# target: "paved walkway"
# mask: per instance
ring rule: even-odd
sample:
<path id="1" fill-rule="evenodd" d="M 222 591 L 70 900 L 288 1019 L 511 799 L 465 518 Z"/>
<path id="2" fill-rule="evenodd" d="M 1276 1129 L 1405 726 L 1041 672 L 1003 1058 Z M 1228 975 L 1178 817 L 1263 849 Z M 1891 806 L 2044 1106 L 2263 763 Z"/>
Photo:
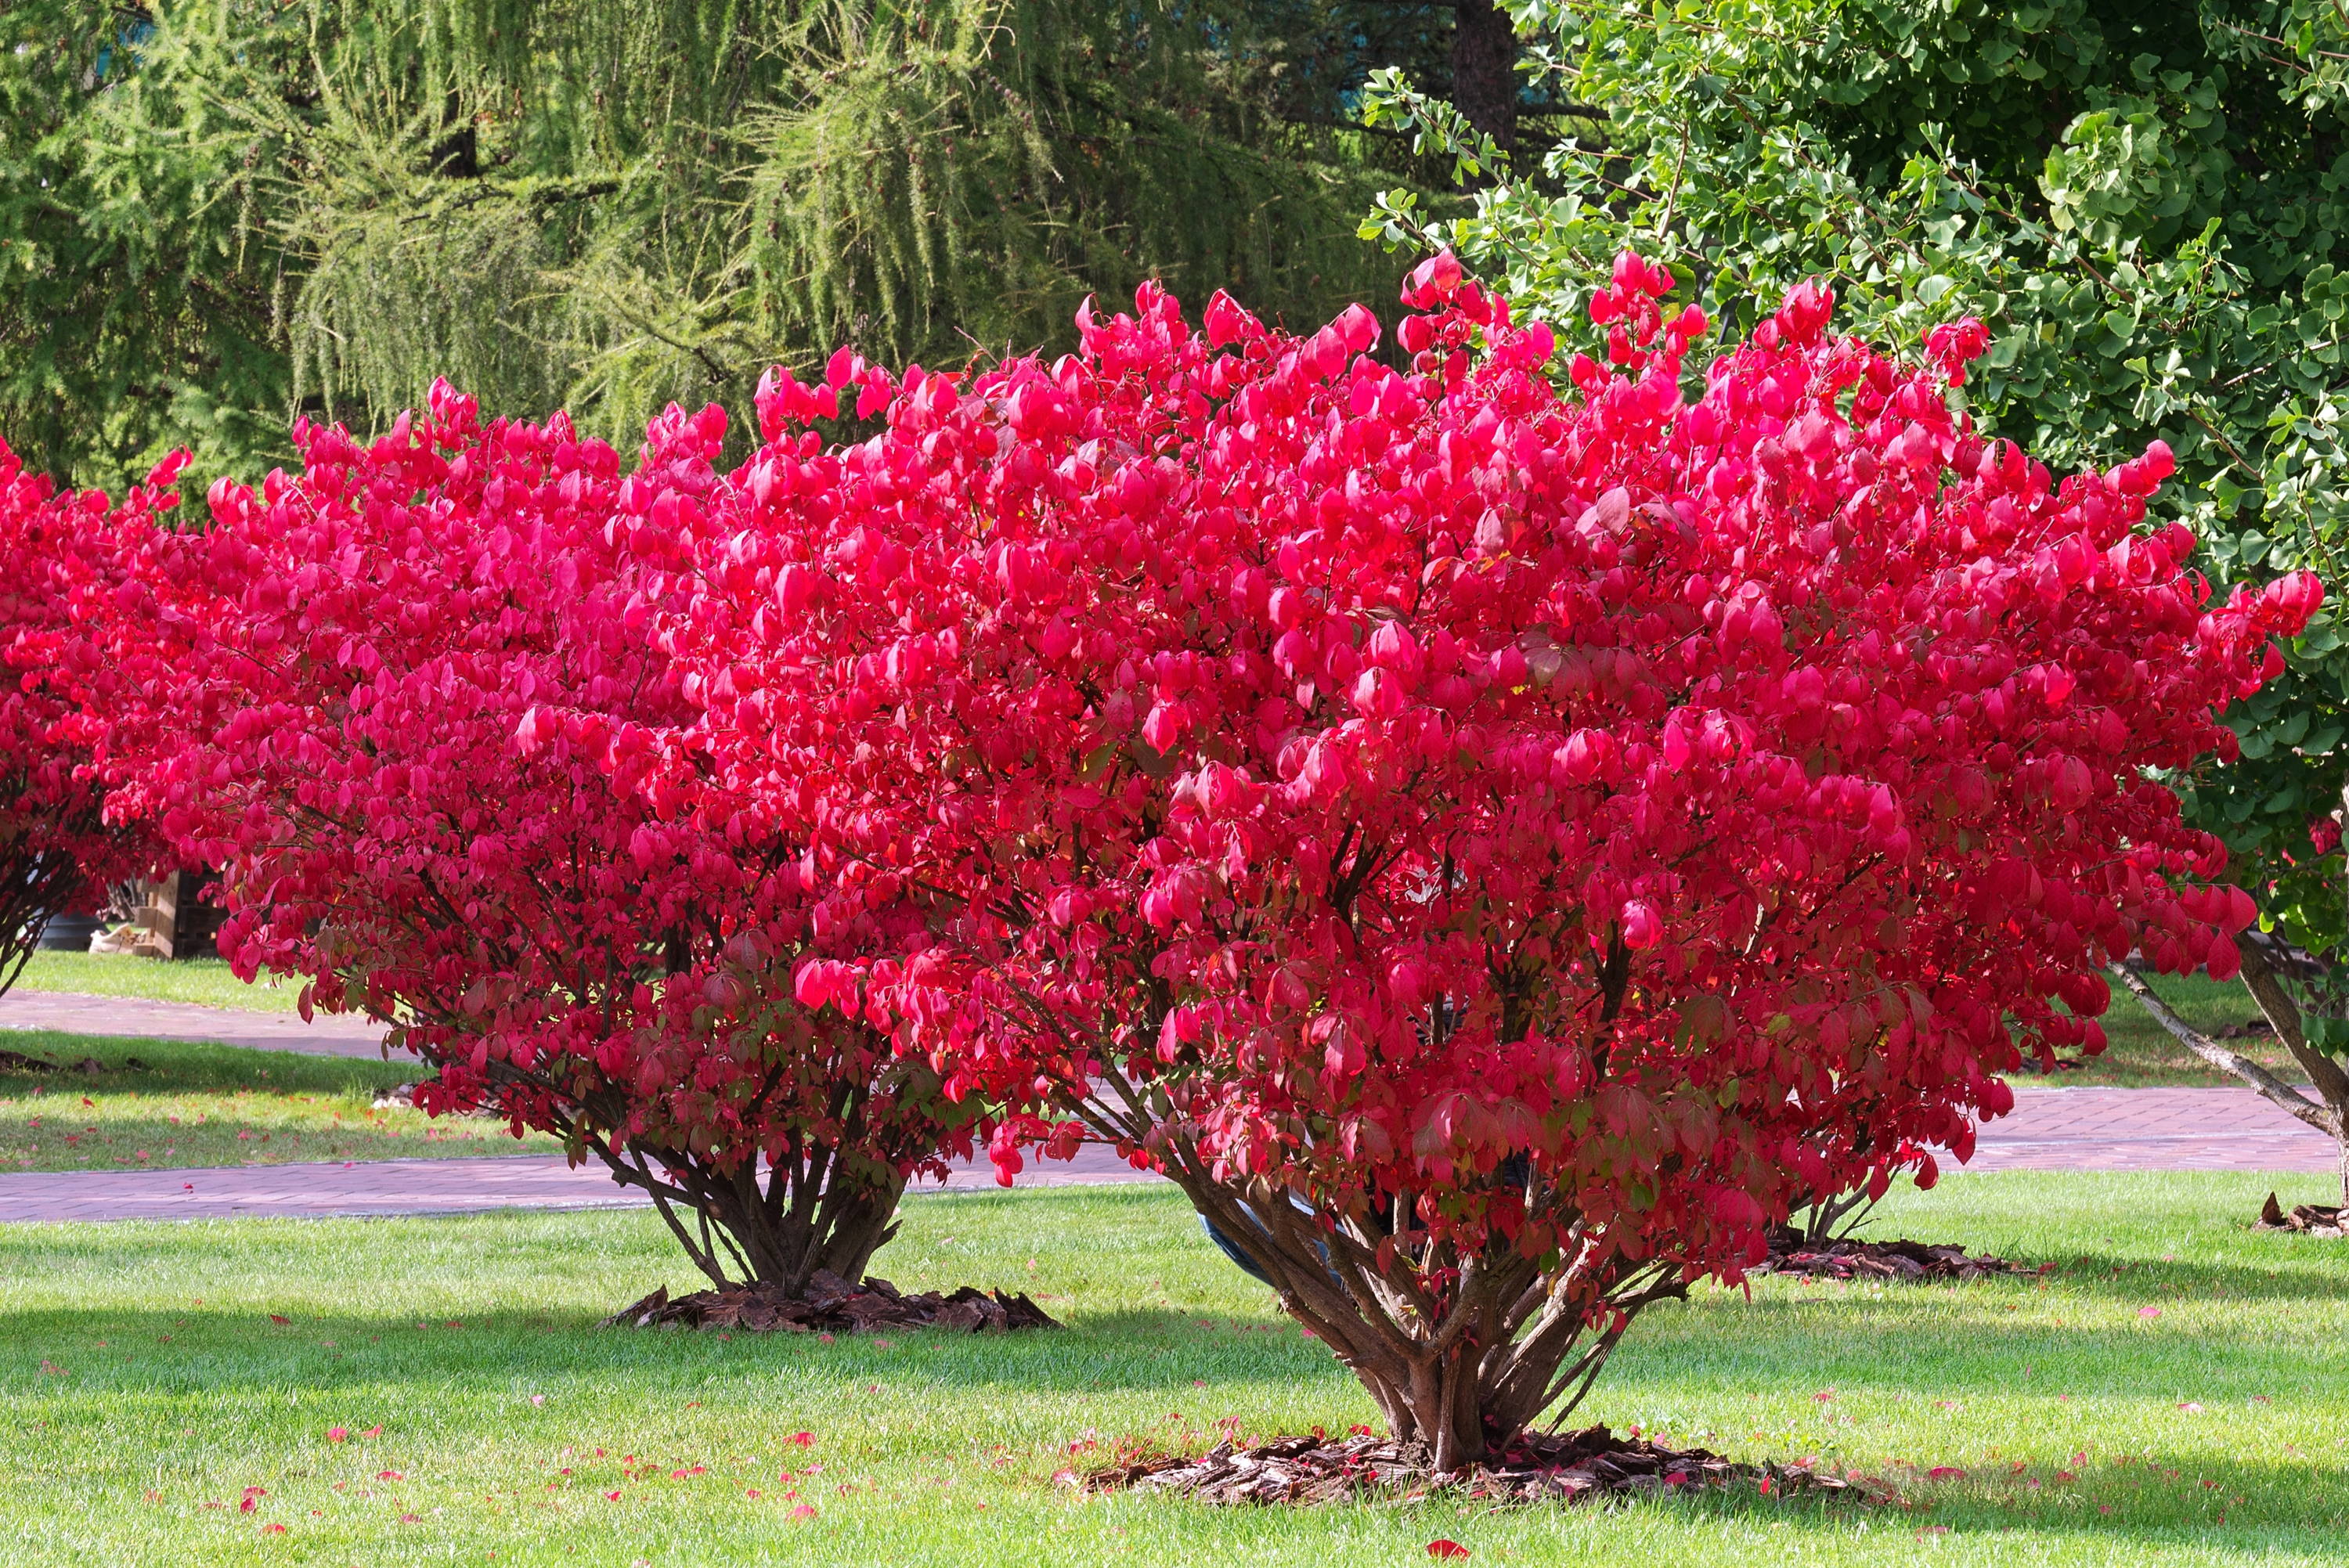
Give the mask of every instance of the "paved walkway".
<path id="1" fill-rule="evenodd" d="M 362 1216 L 466 1212 L 512 1207 L 557 1210 L 636 1206 L 649 1200 L 613 1182 L 600 1166 L 570 1169 L 560 1157 L 520 1157 L 0 1176 L 0 1222 L 154 1219 Z M 2079 1089 L 2021 1090 L 2015 1113 L 1984 1129 L 1967 1172 L 2020 1170 L 2334 1171 L 2337 1157 L 2333 1143 L 2246 1090 L 2229 1088 Z M 1088 1149 L 1071 1163 L 1032 1161 L 1019 1181 L 1023 1187 L 1153 1181 L 1104 1150 Z M 957 1168 L 943 1190 L 993 1190 L 993 1167 L 976 1161 Z"/>
<path id="2" fill-rule="evenodd" d="M 307 1025 L 297 1016 L 131 998 L 16 989 L 0 996 L 0 1030 L 48 1030 L 74 1034 L 208 1041 L 254 1048 L 347 1057 L 378 1057 L 384 1028 L 363 1017 L 321 1015 Z M 6 1045 L 5 1032 L 0 1032 L 0 1046 Z"/>
<path id="3" fill-rule="evenodd" d="M 290 1164 L 181 1170 L 0 1175 L 0 1222 L 266 1217 L 304 1218 L 443 1214 L 502 1209 L 567 1210 L 640 1207 L 650 1203 L 641 1190 L 620 1187 L 600 1163 L 571 1169 L 561 1156 L 512 1156 L 503 1158 Z M 1088 1149 L 1068 1164 L 1031 1160 L 1019 1185 L 1050 1187 L 1155 1181 L 1104 1150 Z M 997 1190 L 993 1165 L 982 1161 L 958 1165 L 945 1182 L 925 1181 L 916 1191 Z"/>
<path id="4" fill-rule="evenodd" d="M 559 1156 L 0 1175 L 0 1222 L 447 1213 L 509 1208 L 575 1209 L 631 1206 L 649 1202 L 641 1193 L 616 1186 L 600 1166 L 569 1169 Z M 2022 1170 L 2336 1171 L 2338 1156 L 2333 1142 L 2244 1088 L 2020 1088 L 2014 1113 L 1982 1129 L 1969 1172 Z M 363 1057 L 378 1055 L 381 1029 L 362 1019 L 322 1016 L 307 1026 L 295 1016 L 140 1000 L 18 990 L 0 998 L 0 1030 L 38 1028 L 86 1034 L 210 1040 L 258 1048 Z M 1069 1164 L 1032 1160 L 1019 1182 L 1038 1186 L 1154 1181 L 1102 1150 L 1089 1150 Z M 949 1190 L 992 1189 L 993 1169 L 982 1160 L 962 1167 L 943 1185 Z"/>
<path id="5" fill-rule="evenodd" d="M 2019 1089 L 2014 1112 L 1982 1127 L 1969 1172 L 2020 1170 L 2338 1171 L 2339 1151 L 2334 1140 L 2272 1105 L 2247 1087 L 2137 1088 L 2098 1088 Z"/>

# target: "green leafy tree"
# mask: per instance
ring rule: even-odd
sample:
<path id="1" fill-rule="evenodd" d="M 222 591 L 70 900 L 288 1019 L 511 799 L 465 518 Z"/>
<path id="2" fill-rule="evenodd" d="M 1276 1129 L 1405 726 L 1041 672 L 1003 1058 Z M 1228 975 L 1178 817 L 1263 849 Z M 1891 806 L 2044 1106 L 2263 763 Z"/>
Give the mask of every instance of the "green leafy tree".
<path id="1" fill-rule="evenodd" d="M 1435 214 L 1412 191 L 1389 192 L 1365 232 L 1393 244 L 1449 245 L 1540 314 L 1575 313 L 1625 245 L 1670 263 L 1729 335 L 1744 330 L 1739 304 L 1815 276 L 1830 283 L 1858 331 L 1911 345 L 1934 325 L 1970 315 L 1990 325 L 1996 345 L 1963 390 L 1976 420 L 2060 467 L 2105 467 L 2165 439 L 2181 467 L 2162 502 L 2201 538 L 2198 562 L 2222 592 L 2240 577 L 2308 566 L 2338 589 L 2349 562 L 2349 489 L 2342 479 L 2349 405 L 2349 17 L 2337 0 L 2212 0 L 2156 7 L 2133 0 L 1512 0 L 1526 76 L 1584 117 L 1541 158 L 1520 157 L 1396 70 L 1372 78 L 1371 117 L 1487 182 L 1466 213 Z M 2230 843 L 2235 876 L 2258 894 L 2265 928 L 2243 944 L 2246 980 L 2320 1094 L 2312 1101 L 2210 1040 L 2188 1042 L 2343 1142 L 2349 1184 L 2349 1019 L 2339 825 L 2349 709 L 2349 645 L 2331 606 L 2286 648 L 2286 675 L 2233 711 L 2240 758 L 2177 780 L 2196 820 Z"/>

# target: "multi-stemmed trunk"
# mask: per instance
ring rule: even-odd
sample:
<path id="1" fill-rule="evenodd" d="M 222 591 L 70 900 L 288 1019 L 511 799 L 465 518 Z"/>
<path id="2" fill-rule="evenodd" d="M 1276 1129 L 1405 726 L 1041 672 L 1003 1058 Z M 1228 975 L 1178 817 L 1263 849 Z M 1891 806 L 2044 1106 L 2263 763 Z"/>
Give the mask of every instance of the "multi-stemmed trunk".
<path id="1" fill-rule="evenodd" d="M 701 1157 L 636 1144 L 620 1152 L 595 1140 L 592 1144 L 621 1183 L 643 1189 L 696 1265 L 719 1287 L 745 1282 L 775 1286 L 790 1296 L 803 1295 L 816 1274 L 827 1271 L 854 1284 L 863 1280 L 873 1255 L 897 1233 L 896 1212 L 906 1179 L 895 1171 L 849 1159 L 839 1150 L 818 1148 L 764 1168 L 748 1161 L 728 1171 Z"/>
<path id="2" fill-rule="evenodd" d="M 1685 1293 L 1671 1270 L 1659 1263 L 1603 1256 L 1596 1240 L 1567 1225 L 1569 1253 L 1547 1269 L 1497 1237 L 1482 1251 L 1465 1255 L 1444 1247 L 1396 1248 L 1354 1223 L 1299 1209 L 1266 1183 L 1217 1182 L 1195 1158 L 1177 1155 L 1167 1169 L 1198 1210 L 1272 1279 L 1284 1306 L 1361 1379 L 1399 1441 L 1422 1445 L 1433 1470 L 1450 1473 L 1476 1462 L 1547 1415 L 1562 1418 L 1578 1403 L 1632 1318 L 1650 1303 Z M 1441 1287 L 1429 1282 L 1448 1273 L 1454 1276 Z"/>
<path id="3" fill-rule="evenodd" d="M 1529 1190 L 1526 1210 L 1556 1225 L 1564 1247 L 1545 1267 L 1497 1236 L 1473 1254 L 1439 1243 L 1403 1240 L 1365 1215 L 1344 1217 L 1314 1212 L 1263 1179 L 1216 1179 L 1212 1163 L 1181 1130 L 1162 1123 L 1149 1144 L 1196 1211 L 1271 1279 L 1284 1306 L 1361 1379 L 1399 1441 L 1421 1445 L 1433 1470 L 1448 1474 L 1476 1462 L 1547 1415 L 1560 1419 L 1580 1400 L 1630 1321 L 1649 1304 L 1686 1294 L 1673 1269 L 1658 1260 L 1628 1261 L 1606 1248 L 1595 1232 Z M 1408 1223 L 1408 1202 L 1392 1218 Z"/>
<path id="4" fill-rule="evenodd" d="M 907 1180 L 901 1166 L 934 1156 L 940 1129 L 916 1117 L 900 1128 L 874 1129 L 870 1118 L 881 1085 L 847 1079 L 833 1084 L 824 1123 L 840 1130 L 836 1141 L 793 1135 L 774 1158 L 747 1153 L 732 1162 L 642 1139 L 616 1140 L 609 1130 L 626 1125 L 628 1105 L 615 1088 L 598 1089 L 582 1102 L 566 1099 L 554 1078 L 496 1063 L 492 1082 L 504 1092 L 530 1091 L 538 1124 L 601 1159 L 618 1183 L 643 1190 L 695 1265 L 719 1288 L 740 1284 L 769 1285 L 799 1297 L 820 1271 L 860 1283 L 874 1253 L 897 1233 L 896 1212 Z M 901 1060 L 892 1064 L 891 1098 L 936 1088 L 926 1064 Z"/>

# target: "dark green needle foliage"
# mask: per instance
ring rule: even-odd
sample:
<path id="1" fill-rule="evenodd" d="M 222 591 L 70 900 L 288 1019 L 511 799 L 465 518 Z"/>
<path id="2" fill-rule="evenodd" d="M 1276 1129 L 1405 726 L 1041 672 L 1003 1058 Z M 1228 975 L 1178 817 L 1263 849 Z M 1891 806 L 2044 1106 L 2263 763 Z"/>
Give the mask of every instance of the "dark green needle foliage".
<path id="1" fill-rule="evenodd" d="M 444 374 L 502 410 L 570 409 L 585 427 L 623 442 L 667 401 L 745 403 L 761 370 L 778 361 L 806 370 L 843 341 L 876 358 L 956 366 L 978 354 L 1071 342 L 1074 312 L 1089 292 L 1113 303 L 1151 274 L 1200 304 L 1217 286 L 1300 323 L 1392 288 L 1392 263 L 1353 232 L 1371 192 L 1361 129 L 1284 117 L 1259 24 L 1242 7 L 1139 0 L 193 0 L 142 7 L 36 0 L 0 15 L 0 429 L 32 462 L 118 485 L 175 443 L 197 447 L 199 469 L 252 472 L 282 458 L 290 412 L 378 427 Z"/>

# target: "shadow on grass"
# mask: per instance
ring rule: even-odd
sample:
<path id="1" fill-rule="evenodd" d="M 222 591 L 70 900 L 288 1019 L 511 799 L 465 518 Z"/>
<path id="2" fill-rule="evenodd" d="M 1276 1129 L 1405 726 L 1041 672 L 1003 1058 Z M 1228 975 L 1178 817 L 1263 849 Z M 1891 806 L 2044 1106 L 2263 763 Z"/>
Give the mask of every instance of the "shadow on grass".
<path id="1" fill-rule="evenodd" d="M 2120 1545 L 2222 1542 L 2249 1553 L 2261 1549 L 2264 1533 L 2285 1532 L 2336 1540 L 2349 1515 L 2341 1501 L 2349 1470 L 2337 1463 L 2282 1458 L 2270 1462 L 2217 1459 L 2206 1454 L 2153 1451 L 2116 1462 L 2115 1456 L 2095 1455 L 2074 1470 L 2053 1465 L 1952 1464 L 1964 1474 L 1936 1481 L 1921 1474 L 1935 1462 L 1920 1457 L 1915 1472 L 1899 1467 L 1868 1473 L 1890 1484 L 1897 1499 L 1889 1504 L 1857 1502 L 1847 1494 L 1773 1500 L 1745 1486 L 1636 1507 L 1672 1508 L 1725 1523 L 1795 1522 L 1815 1526 L 1863 1523 L 1889 1540 L 1980 1537 L 2014 1538 L 2017 1532 L 2070 1534 Z"/>
<path id="2" fill-rule="evenodd" d="M 1142 1310 L 1076 1315 L 1068 1328 L 989 1335 L 895 1328 L 867 1336 L 596 1327 L 594 1316 L 563 1312 L 491 1311 L 458 1318 L 352 1314 L 300 1316 L 281 1326 L 261 1313 L 43 1310 L 0 1315 L 0 1345 L 15 1346 L 14 1366 L 0 1371 L 0 1395 L 141 1392 L 234 1398 L 296 1387 L 316 1390 L 460 1379 L 493 1387 L 521 1377 L 550 1394 L 567 1383 L 585 1397 L 615 1379 L 698 1389 L 712 1377 L 803 1376 L 855 1382 L 878 1376 L 974 1388 L 1006 1387 L 1029 1392 L 1193 1392 L 1199 1382 L 1350 1380 L 1334 1360 L 1287 1325 L 1257 1333 L 1240 1318 L 1204 1330 L 1196 1315 Z"/>
<path id="3" fill-rule="evenodd" d="M 26 1097 L 37 1086 L 48 1096 L 104 1093 L 130 1096 L 185 1094 L 256 1087 L 282 1092 L 357 1094 L 417 1078 L 428 1069 L 407 1057 L 388 1061 L 264 1050 L 217 1043 L 141 1037 L 89 1036 L 42 1030 L 0 1030 L 0 1048 L 56 1062 L 59 1071 L 0 1070 L 0 1098 Z M 92 1058 L 101 1065 L 98 1073 L 82 1072 L 76 1065 Z"/>

